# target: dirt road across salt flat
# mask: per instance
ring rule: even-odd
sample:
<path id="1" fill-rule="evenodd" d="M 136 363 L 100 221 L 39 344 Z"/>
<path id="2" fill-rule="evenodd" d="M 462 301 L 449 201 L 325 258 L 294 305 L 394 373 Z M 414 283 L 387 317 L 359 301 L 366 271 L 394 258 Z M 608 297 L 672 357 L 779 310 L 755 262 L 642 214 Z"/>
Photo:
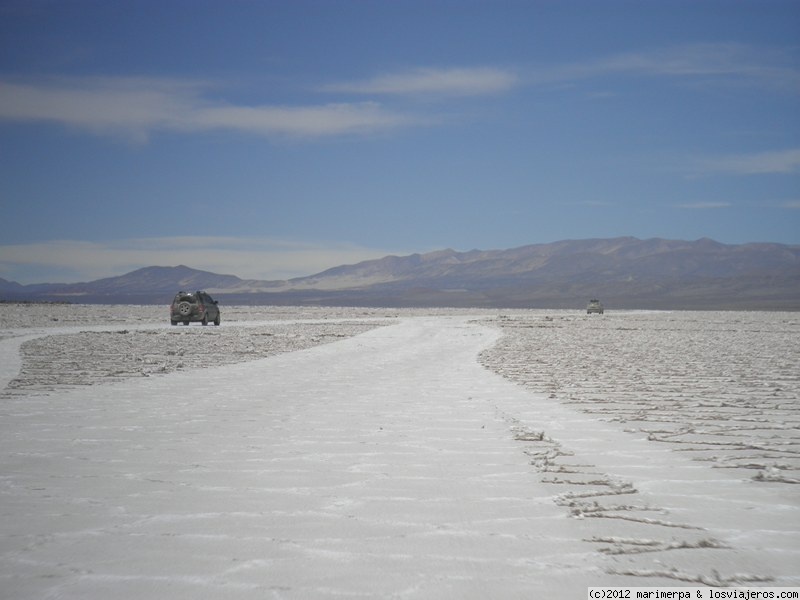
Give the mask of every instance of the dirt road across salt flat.
<path id="1" fill-rule="evenodd" d="M 414 317 L 333 343 L 211 370 L 180 372 L 61 391 L 36 391 L 4 397 L 0 427 L 0 587 L 9 598 L 482 598 L 583 598 L 589 585 L 673 585 L 690 582 L 790 585 L 762 549 L 738 545 L 720 521 L 702 522 L 720 503 L 700 511 L 681 490 L 704 489 L 695 466 L 627 438 L 625 433 L 514 384 L 478 365 L 477 354 L 497 340 L 500 331 L 462 317 Z M 639 485 L 654 479 L 653 468 L 675 476 L 667 497 L 680 499 L 676 512 L 660 502 L 662 490 Z M 601 552 L 619 545 L 643 547 L 643 554 Z M 734 503 L 742 511 L 759 500 L 739 492 Z M 590 518 L 606 502 L 609 513 L 632 518 Z M 790 505 L 778 519 L 797 518 Z M 719 474 L 718 486 L 734 485 Z M 558 465 L 556 475 L 541 465 Z"/>

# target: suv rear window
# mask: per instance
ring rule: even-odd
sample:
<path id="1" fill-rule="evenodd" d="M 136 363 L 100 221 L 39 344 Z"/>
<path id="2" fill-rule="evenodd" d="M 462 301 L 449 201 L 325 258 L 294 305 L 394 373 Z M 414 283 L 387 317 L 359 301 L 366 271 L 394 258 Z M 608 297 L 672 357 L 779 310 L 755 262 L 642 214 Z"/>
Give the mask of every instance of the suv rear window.
<path id="1" fill-rule="evenodd" d="M 194 294 L 186 293 L 180 293 L 176 295 L 174 302 L 176 303 L 183 302 L 196 303 L 197 299 Z"/>

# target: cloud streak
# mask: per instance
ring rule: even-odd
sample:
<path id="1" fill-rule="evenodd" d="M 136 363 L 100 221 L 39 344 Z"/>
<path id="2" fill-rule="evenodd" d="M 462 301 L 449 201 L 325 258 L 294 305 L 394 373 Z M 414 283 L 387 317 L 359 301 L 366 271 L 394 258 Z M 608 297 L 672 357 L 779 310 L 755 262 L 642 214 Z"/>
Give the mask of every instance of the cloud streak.
<path id="1" fill-rule="evenodd" d="M 703 159 L 696 162 L 696 169 L 702 173 L 724 173 L 742 175 L 787 174 L 800 173 L 800 148 L 775 151 L 733 155 Z"/>
<path id="2" fill-rule="evenodd" d="M 374 102 L 346 103 L 298 106 L 259 105 L 255 106 L 239 106 L 212 102 L 203 95 L 210 85 L 198 82 L 141 78 L 60 78 L 32 83 L 0 82 L 0 120 L 25 122 L 48 121 L 98 134 L 118 135 L 144 143 L 153 132 L 165 131 L 200 132 L 216 130 L 229 130 L 270 137 L 324 137 L 340 135 L 364 135 L 383 132 L 399 127 L 422 124 L 423 119 L 391 111 Z"/>
<path id="3" fill-rule="evenodd" d="M 332 242 L 315 242 L 269 238 L 242 238 L 194 236 L 133 239 L 110 242 L 60 240 L 0 246 L 0 277 L 22 283 L 40 283 L 45 281 L 71 283 L 118 275 L 146 266 L 163 265 L 166 256 L 170 265 L 185 264 L 195 268 L 225 274 L 233 274 L 246 279 L 279 280 L 315 274 L 329 268 L 345 264 L 351 264 L 392 254 L 391 250 L 370 248 L 348 243 Z M 46 279 L 24 280 L 23 273 L 34 271 Z"/>
<path id="4" fill-rule="evenodd" d="M 698 82 L 707 82 L 717 85 L 724 81 L 736 85 L 760 86 L 787 91 L 795 94 L 800 93 L 800 71 L 779 53 L 770 53 L 742 44 L 688 44 L 647 51 L 622 53 L 593 60 L 531 69 L 525 82 L 536 85 L 547 84 L 570 83 L 588 79 L 619 75 L 646 77 L 678 78 Z"/>
<path id="5" fill-rule="evenodd" d="M 401 112 L 374 101 L 343 102 L 299 105 L 240 105 L 210 99 L 209 91 L 216 86 L 202 81 L 137 77 L 55 77 L 31 81 L 0 81 L 0 120 L 14 122 L 49 122 L 100 135 L 110 135 L 144 143 L 154 133 L 168 131 L 190 133 L 214 131 L 230 131 L 266 137 L 319 138 L 338 136 L 379 134 L 400 128 L 436 124 L 439 118 Z M 420 69 L 401 74 L 384 76 L 363 82 L 332 85 L 323 90 L 365 95 L 435 94 L 460 96 L 498 93 L 513 87 L 517 78 L 511 72 L 488 68 L 464 69 Z"/>
<path id="6" fill-rule="evenodd" d="M 504 93 L 510 90 L 519 84 L 519 77 L 513 72 L 507 69 L 481 67 L 477 68 L 418 68 L 403 72 L 381 75 L 361 81 L 332 84 L 322 87 L 323 91 L 334 92 L 379 95 L 408 95 L 469 96 Z"/>
<path id="7" fill-rule="evenodd" d="M 722 209 L 732 207 L 731 203 L 727 202 L 698 202 L 694 203 L 686 203 L 675 205 L 679 208 L 694 210 L 705 210 Z"/>

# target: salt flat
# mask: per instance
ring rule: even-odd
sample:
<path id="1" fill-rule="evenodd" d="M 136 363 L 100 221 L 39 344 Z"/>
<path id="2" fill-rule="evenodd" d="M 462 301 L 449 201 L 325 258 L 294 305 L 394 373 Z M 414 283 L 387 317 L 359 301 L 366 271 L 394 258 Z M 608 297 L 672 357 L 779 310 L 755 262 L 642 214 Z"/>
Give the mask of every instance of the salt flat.
<path id="1" fill-rule="evenodd" d="M 60 308 L 59 321 L 7 313 L 0 353 L 6 357 L 0 423 L 0 587 L 9 598 L 222 598 L 477 598 L 584 597 L 588 585 L 800 585 L 800 505 L 796 485 L 798 450 L 798 317 L 790 314 L 760 316 L 757 333 L 748 312 L 723 315 L 693 338 L 697 313 L 625 313 L 604 320 L 540 311 L 490 313 L 338 310 L 233 311 L 221 328 L 170 328 L 148 307 L 134 308 L 124 319 L 104 308 Z M 759 349 L 729 348 L 745 377 L 734 387 L 714 360 L 706 360 L 702 379 L 686 371 L 654 373 L 645 355 L 637 362 L 618 358 L 625 348 L 648 347 L 674 366 L 687 349 L 670 338 L 731 341 L 723 330 L 747 331 L 736 338 Z M 204 370 L 184 357 L 192 347 L 236 357 L 230 364 Z M 591 339 L 605 359 L 583 371 L 574 344 Z M 737 426 L 720 429 L 719 418 L 707 419 L 712 408 Z M 41 355 L 58 366 L 48 376 Z M 68 365 L 77 352 L 81 377 Z M 118 354 L 109 362 L 109 341 Z"/>

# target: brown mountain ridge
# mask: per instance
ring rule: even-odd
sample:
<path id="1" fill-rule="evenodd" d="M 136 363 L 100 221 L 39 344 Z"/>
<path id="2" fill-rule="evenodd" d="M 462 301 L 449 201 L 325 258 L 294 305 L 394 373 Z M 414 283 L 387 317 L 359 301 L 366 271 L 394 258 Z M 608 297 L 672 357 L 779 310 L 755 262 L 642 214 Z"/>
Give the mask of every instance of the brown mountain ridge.
<path id="1" fill-rule="evenodd" d="M 120 276 L 80 284 L 42 284 L 25 286 L 0 280 L 0 298 L 7 300 L 63 300 L 92 303 L 166 303 L 178 289 L 206 289 L 223 303 L 423 307 L 434 306 L 480 307 L 582 308 L 590 297 L 599 297 L 610 308 L 800 310 L 800 246 L 771 243 L 728 245 L 705 238 L 694 241 L 625 238 L 569 240 L 502 250 L 475 250 L 460 252 L 450 249 L 406 256 L 391 256 L 333 268 L 317 274 L 284 281 L 249 280 L 184 267 L 148 267 Z"/>

